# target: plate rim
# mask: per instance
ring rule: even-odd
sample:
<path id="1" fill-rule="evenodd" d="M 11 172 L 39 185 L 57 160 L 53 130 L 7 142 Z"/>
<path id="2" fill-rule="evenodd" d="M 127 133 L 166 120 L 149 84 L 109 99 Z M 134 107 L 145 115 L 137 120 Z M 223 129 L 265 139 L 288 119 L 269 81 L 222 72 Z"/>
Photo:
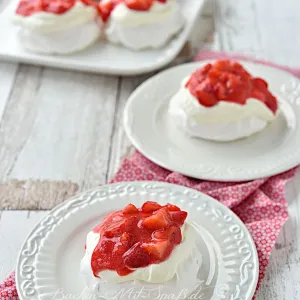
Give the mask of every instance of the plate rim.
<path id="1" fill-rule="evenodd" d="M 267 170 L 263 172 L 260 176 L 252 175 L 232 176 L 233 178 L 225 177 L 221 176 L 219 177 L 213 174 L 211 175 L 203 175 L 198 172 L 186 172 L 178 167 L 172 168 L 165 162 L 151 154 L 149 150 L 144 148 L 142 144 L 138 140 L 137 136 L 134 134 L 129 121 L 130 108 L 133 104 L 140 92 L 150 84 L 170 72 L 175 72 L 179 69 L 187 67 L 194 67 L 196 68 L 202 65 L 216 61 L 217 59 L 208 59 L 204 60 L 181 64 L 162 71 L 149 78 L 136 88 L 129 97 L 124 107 L 123 114 L 123 128 L 128 138 L 134 147 L 135 148 L 148 159 L 159 166 L 171 171 L 179 173 L 186 176 L 202 180 L 207 180 L 219 182 L 243 182 L 277 175 L 285 172 L 295 167 L 300 164 L 300 157 L 297 163 L 290 162 L 281 167 L 278 167 L 276 171 L 271 173 Z M 290 72 L 271 66 L 262 63 L 239 59 L 234 60 L 243 64 L 255 65 L 256 67 L 261 66 L 270 71 L 276 71 L 290 77 L 300 83 L 300 79 L 295 76 Z"/>
<path id="2" fill-rule="evenodd" d="M 257 250 L 255 243 L 247 227 L 242 221 L 231 209 L 212 197 L 204 193 L 191 188 L 176 184 L 172 183 L 157 181 L 130 181 L 126 182 L 118 182 L 110 184 L 107 184 L 81 192 L 71 197 L 70 199 L 59 204 L 48 212 L 31 230 L 24 241 L 18 253 L 17 260 L 15 268 L 15 275 L 16 287 L 20 300 L 32 300 L 36 298 L 34 298 L 23 296 L 23 293 L 20 293 L 21 289 L 20 266 L 22 258 L 22 253 L 24 250 L 26 243 L 35 232 L 42 223 L 52 214 L 66 206 L 65 209 L 71 204 L 77 201 L 83 202 L 86 200 L 79 197 L 87 196 L 93 192 L 109 189 L 109 188 L 120 187 L 129 185 L 140 186 L 149 184 L 150 185 L 157 185 L 163 187 L 167 187 L 176 189 L 185 190 L 194 194 L 198 194 L 202 198 L 206 199 L 213 204 L 216 208 L 220 207 L 227 213 L 233 217 L 236 224 L 238 224 L 247 235 L 247 239 L 253 251 L 254 268 L 255 268 L 254 276 L 252 284 L 249 288 L 249 291 L 251 287 L 250 298 L 246 300 L 252 299 L 257 287 L 259 276 L 259 262 Z M 33 270 L 33 276 L 32 280 L 34 281 L 35 275 Z M 37 253 L 35 256 L 39 254 Z"/>

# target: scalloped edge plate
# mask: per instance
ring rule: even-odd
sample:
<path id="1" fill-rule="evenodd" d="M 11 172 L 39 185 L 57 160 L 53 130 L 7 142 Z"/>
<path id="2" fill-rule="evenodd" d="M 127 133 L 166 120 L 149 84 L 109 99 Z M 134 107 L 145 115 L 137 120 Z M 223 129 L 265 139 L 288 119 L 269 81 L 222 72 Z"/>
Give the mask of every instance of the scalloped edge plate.
<path id="1" fill-rule="evenodd" d="M 138 182 L 120 183 L 99 187 L 76 196 L 71 200 L 61 204 L 52 210 L 31 232 L 22 246 L 18 259 L 16 269 L 16 283 L 19 296 L 21 300 L 57 300 L 72 296 L 78 299 L 79 295 L 86 295 L 84 280 L 79 273 L 80 261 L 84 254 L 84 247 L 86 235 L 107 213 L 122 208 L 130 202 L 140 206 L 144 202 L 150 199 L 163 204 L 169 202 L 178 205 L 189 213 L 188 220 L 198 231 L 197 244 L 203 256 L 203 263 L 199 272 L 199 280 L 198 295 L 210 300 L 233 299 L 250 300 L 255 292 L 258 278 L 258 258 L 254 243 L 246 227 L 236 215 L 229 209 L 210 197 L 194 190 L 173 184 L 146 181 Z"/>
<path id="2" fill-rule="evenodd" d="M 201 62 L 185 64 L 171 68 L 152 77 L 139 86 L 131 95 L 124 109 L 124 125 L 125 131 L 132 144 L 146 157 L 157 164 L 167 169 L 195 178 L 217 181 L 246 181 L 271 176 L 288 170 L 300 164 L 300 128 L 298 120 L 300 113 L 300 80 L 286 72 L 260 64 L 240 61 L 253 75 L 266 79 L 269 84 L 270 90 L 280 99 L 281 113 L 277 119 L 260 132 L 252 136 L 232 142 L 216 142 L 187 137 L 182 131 L 178 130 L 167 113 L 168 104 L 172 96 L 177 92 L 182 80 L 188 76 L 196 69 L 212 61 L 211 60 Z"/>

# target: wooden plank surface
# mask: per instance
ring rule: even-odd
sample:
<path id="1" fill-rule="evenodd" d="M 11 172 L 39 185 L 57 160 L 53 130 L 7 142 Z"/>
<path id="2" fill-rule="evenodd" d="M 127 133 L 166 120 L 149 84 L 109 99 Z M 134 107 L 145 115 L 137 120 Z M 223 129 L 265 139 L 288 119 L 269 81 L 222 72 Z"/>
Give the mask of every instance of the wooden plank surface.
<path id="1" fill-rule="evenodd" d="M 147 78 L 149 74 L 133 78 L 110 77 L 102 75 L 95 75 L 6 63 L 0 63 L 0 160 L 0 180 L 15 178 L 22 179 L 38 179 L 71 180 L 79 184 L 81 190 L 107 182 L 115 172 L 121 160 L 131 149 L 122 127 L 122 111 L 127 98 L 135 87 Z M 203 44 L 203 36 L 206 37 L 204 48 L 248 54 L 258 58 L 266 59 L 293 67 L 300 67 L 300 20 L 299 16 L 300 2 L 292 0 L 281 1 L 239 0 L 217 0 L 209 5 L 192 36 L 192 48 L 195 53 Z M 274 249 L 266 277 L 259 292 L 258 300 L 269 299 L 279 300 L 286 299 L 300 299 L 299 265 L 300 261 L 300 174 L 287 186 L 287 195 L 289 202 L 291 217 L 281 234 Z M 5 212 L 0 213 L 0 282 L 13 268 L 17 253 L 23 240 L 34 224 L 43 216 L 45 212 Z"/>

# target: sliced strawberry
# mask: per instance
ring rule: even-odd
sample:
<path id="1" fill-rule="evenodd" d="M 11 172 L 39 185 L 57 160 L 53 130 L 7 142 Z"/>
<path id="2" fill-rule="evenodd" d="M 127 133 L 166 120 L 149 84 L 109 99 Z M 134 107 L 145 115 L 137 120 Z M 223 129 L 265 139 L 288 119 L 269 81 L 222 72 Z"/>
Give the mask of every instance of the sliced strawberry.
<path id="1" fill-rule="evenodd" d="M 166 257 L 170 244 L 168 241 L 159 241 L 161 242 L 150 243 L 146 243 L 142 244 L 142 248 L 153 257 L 159 260 L 161 260 Z"/>
<path id="2" fill-rule="evenodd" d="M 19 14 L 24 16 L 28 16 L 34 13 L 43 11 L 56 14 L 62 14 L 69 10 L 75 3 L 77 1 L 73 0 L 21 0 L 18 7 L 16 11 L 18 15 Z"/>
<path id="3" fill-rule="evenodd" d="M 137 213 L 140 211 L 132 204 L 128 204 L 123 210 L 123 214 L 127 215 Z"/>
<path id="4" fill-rule="evenodd" d="M 114 245 L 115 244 L 111 241 L 109 240 L 105 240 L 101 242 L 100 247 L 100 251 L 105 253 L 109 253 L 113 251 Z"/>
<path id="5" fill-rule="evenodd" d="M 120 240 L 121 242 L 125 242 L 129 241 L 132 237 L 132 234 L 128 233 L 129 232 L 124 232 L 121 237 Z"/>
<path id="6" fill-rule="evenodd" d="M 272 95 L 270 95 L 267 99 L 266 104 L 271 111 L 272 111 L 275 115 L 278 108 L 278 102 L 276 98 Z"/>
<path id="7" fill-rule="evenodd" d="M 266 99 L 265 93 L 264 93 L 261 91 L 257 89 L 253 89 L 251 93 L 251 97 L 259 100 L 264 103 L 265 103 Z"/>
<path id="8" fill-rule="evenodd" d="M 144 219 L 141 223 L 142 226 L 147 229 L 151 230 L 155 230 L 168 227 L 170 224 L 171 226 L 171 221 L 170 216 L 168 212 L 165 208 L 162 208 L 157 211 L 151 216 Z"/>
<path id="9" fill-rule="evenodd" d="M 186 219 L 188 214 L 186 213 L 188 212 L 182 211 L 174 211 L 176 212 L 171 212 L 169 213 L 173 222 L 175 222 L 177 225 L 182 226 L 184 223 Z"/>
<path id="10" fill-rule="evenodd" d="M 150 264 L 151 260 L 150 254 L 143 248 L 141 247 L 142 243 L 140 242 L 136 244 L 133 247 L 123 254 L 123 261 L 126 266 L 130 269 L 145 267 Z"/>
<path id="11" fill-rule="evenodd" d="M 207 107 L 211 107 L 217 104 L 218 102 L 218 100 L 215 95 L 214 95 L 210 93 L 204 92 L 202 88 L 198 88 L 200 89 L 196 89 L 195 94 L 196 92 L 196 96 L 201 104 Z"/>
<path id="12" fill-rule="evenodd" d="M 126 232 L 124 232 L 121 237 L 120 240 L 123 244 L 126 244 L 130 249 L 135 243 L 135 238 L 133 234 Z"/>
<path id="13" fill-rule="evenodd" d="M 124 0 L 125 3 L 127 7 L 133 10 L 142 11 L 148 11 L 150 9 L 153 4 L 154 0 Z"/>
<path id="14" fill-rule="evenodd" d="M 144 203 L 141 209 L 142 209 L 143 212 L 153 212 L 159 210 L 162 206 L 159 204 L 155 202 L 149 201 L 148 201 Z"/>
<path id="15" fill-rule="evenodd" d="M 169 211 L 180 211 L 180 208 L 175 205 L 170 204 L 169 202 L 166 206 L 165 204 L 166 209 Z"/>
<path id="16" fill-rule="evenodd" d="M 228 92 L 228 91 L 225 86 L 225 85 L 220 82 L 216 83 L 214 88 L 217 96 L 219 98 L 217 99 L 222 99 L 222 100 L 227 98 Z"/>
<path id="17" fill-rule="evenodd" d="M 100 14 L 104 22 L 108 21 L 109 18 L 111 14 L 114 9 L 119 3 L 123 2 L 123 0 L 101 0 L 99 4 L 99 8 Z"/>
<path id="18" fill-rule="evenodd" d="M 231 63 L 229 60 L 220 60 L 216 61 L 213 65 L 213 68 L 221 71 L 231 71 L 232 68 Z"/>
<path id="19" fill-rule="evenodd" d="M 153 239 L 158 240 L 166 240 L 176 245 L 181 243 L 182 239 L 182 236 L 180 228 L 177 226 L 175 226 L 173 225 L 166 229 L 162 229 L 155 231 L 152 235 Z"/>
<path id="20" fill-rule="evenodd" d="M 114 244 L 114 248 L 112 254 L 116 256 L 123 255 L 130 247 L 125 243 L 119 243 L 121 242 Z"/>
<path id="21" fill-rule="evenodd" d="M 109 226 L 106 229 L 104 235 L 105 237 L 110 238 L 120 236 L 122 235 L 125 229 L 125 221 L 124 219 L 113 223 Z"/>
<path id="22" fill-rule="evenodd" d="M 125 227 L 124 231 L 131 233 L 129 232 L 134 232 L 135 228 L 136 228 L 138 223 L 140 219 L 140 218 L 135 215 L 132 215 L 128 217 L 125 220 Z"/>
<path id="23" fill-rule="evenodd" d="M 252 82 L 254 87 L 259 89 L 260 90 L 266 90 L 268 87 L 268 83 L 264 80 L 260 78 L 253 78 Z"/>

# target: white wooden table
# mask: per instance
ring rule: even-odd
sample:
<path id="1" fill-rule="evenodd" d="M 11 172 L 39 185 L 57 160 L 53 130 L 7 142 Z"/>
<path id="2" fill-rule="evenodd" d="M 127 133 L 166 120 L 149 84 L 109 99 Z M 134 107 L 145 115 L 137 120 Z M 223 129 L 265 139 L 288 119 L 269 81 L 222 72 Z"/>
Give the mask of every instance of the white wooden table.
<path id="1" fill-rule="evenodd" d="M 81 190 L 106 183 L 115 171 L 121 159 L 128 152 L 129 143 L 124 134 L 121 124 L 121 117 L 124 104 L 131 91 L 149 75 L 132 78 L 112 77 L 101 75 L 95 75 L 10 63 L 0 62 L 0 180 L 5 181 L 12 178 L 23 179 L 32 179 L 71 180 L 79 184 Z M 251 0 L 216 0 L 213 11 L 207 10 L 202 17 L 202 28 L 198 27 L 198 33 L 204 28 L 210 28 L 204 47 L 212 49 L 243 53 L 293 67 L 300 67 L 300 2 L 293 0 L 275 0 L 271 1 Z M 300 299 L 300 172 L 295 179 L 288 184 L 286 192 L 290 207 L 291 216 L 277 242 L 271 258 L 266 277 L 259 292 L 258 300 L 267 299 Z M 5 278 L 14 267 L 17 252 L 26 235 L 35 223 L 44 216 L 46 212 L 4 211 L 0 213 L 0 281 Z M 203 46 L 198 35 L 194 35 L 194 44 L 198 49 Z"/>

